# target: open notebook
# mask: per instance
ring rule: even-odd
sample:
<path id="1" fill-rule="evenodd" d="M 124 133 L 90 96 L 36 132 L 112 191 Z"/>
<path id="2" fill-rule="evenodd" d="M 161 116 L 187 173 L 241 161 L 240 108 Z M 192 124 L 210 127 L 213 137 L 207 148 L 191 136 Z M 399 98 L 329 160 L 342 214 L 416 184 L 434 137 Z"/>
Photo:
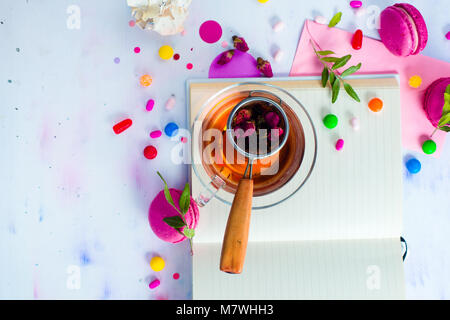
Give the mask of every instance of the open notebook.
<path id="1" fill-rule="evenodd" d="M 275 207 L 252 212 L 246 260 L 243 273 L 239 275 L 227 274 L 219 270 L 219 265 L 222 241 L 230 207 L 215 198 L 201 210 L 194 245 L 193 268 L 193 299 L 385 299 L 404 298 L 404 277 L 401 255 L 402 175 L 400 95 L 398 81 L 395 75 L 372 76 L 356 76 L 350 81 L 362 100 L 359 104 L 347 97 L 343 89 L 337 102 L 331 106 L 329 90 L 321 88 L 319 79 L 315 77 L 272 79 L 227 79 L 190 81 L 187 85 L 190 108 L 190 124 L 202 106 L 212 94 L 232 84 L 243 81 L 262 81 L 284 87 L 302 103 L 310 115 L 317 133 L 317 161 L 308 182 L 293 196 Z M 331 131 L 323 126 L 322 119 L 330 110 L 339 117 L 339 126 Z M 382 98 L 384 105 L 382 112 L 375 114 L 368 109 L 367 102 L 374 97 Z M 191 169 L 191 183 L 193 197 L 203 188 L 195 173 Z M 354 115 L 360 119 L 360 130 L 355 133 L 348 122 Z M 337 152 L 333 144 L 339 137 L 345 140 L 344 150 Z"/>

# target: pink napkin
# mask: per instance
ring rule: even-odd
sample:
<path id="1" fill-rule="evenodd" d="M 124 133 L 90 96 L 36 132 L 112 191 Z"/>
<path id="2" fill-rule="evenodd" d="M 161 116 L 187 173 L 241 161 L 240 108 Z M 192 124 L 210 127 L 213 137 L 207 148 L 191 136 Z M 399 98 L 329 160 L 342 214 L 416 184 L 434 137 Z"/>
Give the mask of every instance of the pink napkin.
<path id="1" fill-rule="evenodd" d="M 332 28 L 307 20 L 303 29 L 290 74 L 292 76 L 320 75 L 324 66 L 318 60 L 313 51 L 310 41 L 311 37 L 319 44 L 321 50 L 333 50 L 338 57 L 349 53 L 353 56 L 346 66 L 354 65 L 361 62 L 362 66 L 358 74 L 399 73 L 400 82 L 402 117 L 402 141 L 403 147 L 415 151 L 422 152 L 421 145 L 430 136 L 434 129 L 428 120 L 423 109 L 423 99 L 426 88 L 435 80 L 441 77 L 450 77 L 450 63 L 421 55 L 402 57 L 395 56 L 386 49 L 381 41 L 364 37 L 361 50 L 354 50 L 351 45 L 351 41 L 353 34 L 336 28 Z M 445 142 L 445 133 L 439 130 L 432 136 L 438 147 L 433 155 L 438 157 Z M 423 79 L 420 87 L 416 89 L 412 88 L 408 85 L 409 78 L 414 75 L 418 75 Z"/>

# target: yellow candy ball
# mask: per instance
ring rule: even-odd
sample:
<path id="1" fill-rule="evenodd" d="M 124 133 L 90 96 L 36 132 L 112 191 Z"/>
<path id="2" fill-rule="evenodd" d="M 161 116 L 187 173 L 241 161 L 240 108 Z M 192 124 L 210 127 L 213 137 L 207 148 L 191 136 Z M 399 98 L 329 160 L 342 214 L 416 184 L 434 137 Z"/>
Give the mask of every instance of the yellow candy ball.
<path id="1" fill-rule="evenodd" d="M 409 84 L 412 88 L 416 88 L 420 87 L 420 86 L 422 82 L 422 78 L 420 76 L 416 75 L 412 76 L 409 80 Z"/>
<path id="2" fill-rule="evenodd" d="M 159 51 L 159 55 L 161 59 L 166 60 L 171 59 L 174 53 L 174 51 L 171 46 L 167 45 L 163 45 L 165 46 L 160 47 Z"/>
<path id="3" fill-rule="evenodd" d="M 152 82 L 152 78 L 151 76 L 146 74 L 146 75 L 141 76 L 140 80 L 140 84 L 145 87 L 146 87 L 150 86 Z"/>
<path id="4" fill-rule="evenodd" d="M 165 262 L 163 258 L 156 256 L 158 257 L 153 257 L 150 262 L 150 267 L 151 267 L 153 271 L 158 272 L 164 269 L 165 265 Z"/>
<path id="5" fill-rule="evenodd" d="M 258 0 L 258 2 L 263 3 L 265 3 L 269 1 L 270 0 Z"/>

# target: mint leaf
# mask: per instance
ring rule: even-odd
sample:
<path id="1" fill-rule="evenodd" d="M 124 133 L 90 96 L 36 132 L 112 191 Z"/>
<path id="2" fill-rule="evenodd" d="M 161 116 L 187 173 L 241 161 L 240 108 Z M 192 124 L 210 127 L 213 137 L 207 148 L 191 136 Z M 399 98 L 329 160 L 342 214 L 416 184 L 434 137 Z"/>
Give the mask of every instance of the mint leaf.
<path id="1" fill-rule="evenodd" d="M 348 61 L 351 57 L 351 55 L 347 55 L 343 57 L 342 57 L 337 61 L 335 63 L 332 67 L 332 70 L 334 70 L 344 66 Z"/>
<path id="2" fill-rule="evenodd" d="M 187 227 L 185 228 L 184 228 L 183 232 L 186 237 L 190 239 L 192 239 L 193 238 L 195 234 L 195 230 L 193 229 L 191 229 Z"/>
<path id="3" fill-rule="evenodd" d="M 352 66 L 347 69 L 343 72 L 342 71 L 341 77 L 344 77 L 352 74 L 359 70 L 361 67 L 361 63 L 357 64 L 359 65 L 353 66 Z"/>
<path id="4" fill-rule="evenodd" d="M 446 88 L 445 93 L 446 93 L 450 94 L 450 83 Z"/>
<path id="5" fill-rule="evenodd" d="M 347 83 L 344 82 L 344 88 L 348 95 L 358 102 L 360 102 L 360 99 L 357 94 L 352 87 L 352 86 Z"/>
<path id="6" fill-rule="evenodd" d="M 336 62 L 340 60 L 340 58 L 334 57 L 325 57 L 321 58 L 322 61 L 329 62 Z"/>
<path id="7" fill-rule="evenodd" d="M 333 27 L 337 25 L 340 21 L 342 16 L 342 12 L 338 12 L 338 13 L 334 15 L 332 19 L 330 21 L 328 27 Z"/>
<path id="8" fill-rule="evenodd" d="M 339 94 L 340 88 L 340 83 L 339 79 L 335 79 L 335 80 L 332 87 L 332 103 L 335 103 Z"/>
<path id="9" fill-rule="evenodd" d="M 157 173 L 161 179 L 164 183 L 164 194 L 167 201 L 173 206 L 177 209 L 175 206 L 174 202 L 171 196 L 170 191 L 166 182 L 160 173 L 157 170 Z"/>
<path id="10" fill-rule="evenodd" d="M 448 114 L 443 115 L 438 123 L 438 127 L 442 127 L 448 125 L 446 124 L 450 124 L 450 113 L 446 113 Z"/>
<path id="11" fill-rule="evenodd" d="M 438 129 L 445 132 L 450 132 L 450 127 L 446 126 L 441 126 L 443 127 L 439 127 Z"/>
<path id="12" fill-rule="evenodd" d="M 179 202 L 179 206 L 181 211 L 183 215 L 187 212 L 190 206 L 190 192 L 189 183 L 186 183 L 183 191 L 180 197 Z"/>
<path id="13" fill-rule="evenodd" d="M 332 54 L 334 54 L 334 52 L 329 50 L 324 50 L 326 51 L 317 51 L 318 54 L 324 56 Z"/>
<path id="14" fill-rule="evenodd" d="M 171 217 L 167 217 L 163 218 L 163 221 L 168 225 L 173 228 L 177 229 L 186 226 L 185 222 L 184 222 L 180 216 L 173 216 Z"/>
<path id="15" fill-rule="evenodd" d="M 329 72 L 327 67 L 324 67 L 322 74 L 321 80 L 322 82 L 322 87 L 324 87 L 325 89 L 329 76 Z"/>
<path id="16" fill-rule="evenodd" d="M 333 87 L 334 83 L 336 79 L 336 77 L 334 73 L 332 72 L 331 71 L 329 79 L 331 87 Z"/>

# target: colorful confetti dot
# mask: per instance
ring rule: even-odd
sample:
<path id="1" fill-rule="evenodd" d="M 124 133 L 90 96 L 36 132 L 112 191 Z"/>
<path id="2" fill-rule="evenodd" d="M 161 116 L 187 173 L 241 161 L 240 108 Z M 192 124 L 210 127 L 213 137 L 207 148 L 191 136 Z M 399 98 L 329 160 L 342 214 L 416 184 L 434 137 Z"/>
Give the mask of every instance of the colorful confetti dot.
<path id="1" fill-rule="evenodd" d="M 223 41 L 221 44 L 221 45 L 223 48 L 227 48 L 229 44 L 228 43 L 227 41 Z"/>
<path id="2" fill-rule="evenodd" d="M 130 119 L 126 119 L 118 123 L 113 126 L 113 131 L 116 133 L 114 134 L 119 134 L 129 128 L 132 124 L 132 120 Z"/>
<path id="3" fill-rule="evenodd" d="M 119 57 L 115 57 L 114 59 L 114 63 L 119 64 L 120 62 L 120 58 Z"/>
<path id="4" fill-rule="evenodd" d="M 135 47 L 134 50 L 135 53 L 140 53 L 141 50 L 140 47 Z"/>
<path id="5" fill-rule="evenodd" d="M 377 98 L 374 98 L 370 100 L 368 104 L 369 109 L 374 112 L 380 112 L 382 110 L 383 106 L 383 101 L 381 99 Z"/>
<path id="6" fill-rule="evenodd" d="M 270 0 L 258 0 L 258 2 L 263 3 L 265 3 L 269 1 Z"/>
<path id="7" fill-rule="evenodd" d="M 409 86 L 413 88 L 419 88 L 422 82 L 422 78 L 416 74 L 409 79 Z"/>
<path id="8" fill-rule="evenodd" d="M 185 137 L 181 137 L 181 139 L 180 139 L 182 143 L 187 143 L 187 138 Z"/>
<path id="9" fill-rule="evenodd" d="M 446 38 L 446 39 L 450 40 L 450 30 L 448 33 L 447 31 Z"/>
<path id="10" fill-rule="evenodd" d="M 169 122 L 164 129 L 165 134 L 169 137 L 177 136 L 179 128 L 177 124 L 173 122 Z"/>
<path id="11" fill-rule="evenodd" d="M 406 167 L 408 171 L 412 174 L 417 174 L 421 169 L 421 165 L 420 161 L 415 158 L 412 158 L 406 162 Z"/>
<path id="12" fill-rule="evenodd" d="M 193 64 L 192 63 L 188 63 L 186 66 L 187 69 L 190 70 L 193 68 Z"/>
<path id="13" fill-rule="evenodd" d="M 162 133 L 160 130 L 155 130 L 150 133 L 150 137 L 154 139 L 161 137 Z"/>
<path id="14" fill-rule="evenodd" d="M 172 47 L 168 45 L 164 45 L 162 46 L 161 46 L 158 52 L 160 58 L 164 60 L 166 60 L 171 59 L 174 53 L 174 51 Z"/>
<path id="15" fill-rule="evenodd" d="M 179 273 L 174 273 L 173 275 L 173 279 L 177 280 L 177 279 L 181 278 L 180 277 Z"/>
<path id="16" fill-rule="evenodd" d="M 155 159 L 157 155 L 157 150 L 154 146 L 148 145 L 150 146 L 145 147 L 144 151 L 143 151 L 145 158 L 149 159 L 150 160 Z M 162 268 L 164 268 L 164 260 L 162 263 Z M 151 264 L 152 266 L 152 263 Z M 153 270 L 153 267 L 152 268 Z"/>
<path id="17" fill-rule="evenodd" d="M 150 262 L 150 267 L 151 267 L 153 271 L 158 272 L 164 269 L 165 266 L 165 262 L 163 258 L 158 256 L 155 256 L 154 258 L 153 256 Z"/>
<path id="18" fill-rule="evenodd" d="M 177 52 L 175 55 L 174 53 L 173 59 L 175 60 L 179 60 L 180 58 L 180 56 Z"/>
<path id="19" fill-rule="evenodd" d="M 335 147 L 337 151 L 341 151 L 343 149 L 344 145 L 344 140 L 342 139 L 338 139 L 336 143 Z"/>
<path id="20" fill-rule="evenodd" d="M 134 20 L 130 20 L 128 24 L 130 27 L 134 27 L 136 23 L 135 22 Z"/>
<path id="21" fill-rule="evenodd" d="M 151 111 L 153 109 L 155 102 L 153 99 L 149 99 L 146 104 L 146 109 L 147 111 Z"/>
<path id="22" fill-rule="evenodd" d="M 152 281 L 149 285 L 150 290 L 151 289 L 154 289 L 160 285 L 160 280 L 156 279 Z"/>
<path id="23" fill-rule="evenodd" d="M 425 154 L 432 154 L 436 151 L 437 147 L 436 143 L 432 140 L 430 139 L 425 141 L 422 146 L 422 149 Z"/>
<path id="24" fill-rule="evenodd" d="M 140 84 L 145 87 L 147 87 L 151 85 L 152 83 L 152 78 L 151 76 L 146 74 L 146 75 L 141 76 L 140 80 Z"/>
<path id="25" fill-rule="evenodd" d="M 208 43 L 214 43 L 218 41 L 221 38 L 222 34 L 222 29 L 219 23 L 213 20 L 210 20 L 203 22 L 201 26 L 200 25 L 199 33 L 202 40 Z"/>

